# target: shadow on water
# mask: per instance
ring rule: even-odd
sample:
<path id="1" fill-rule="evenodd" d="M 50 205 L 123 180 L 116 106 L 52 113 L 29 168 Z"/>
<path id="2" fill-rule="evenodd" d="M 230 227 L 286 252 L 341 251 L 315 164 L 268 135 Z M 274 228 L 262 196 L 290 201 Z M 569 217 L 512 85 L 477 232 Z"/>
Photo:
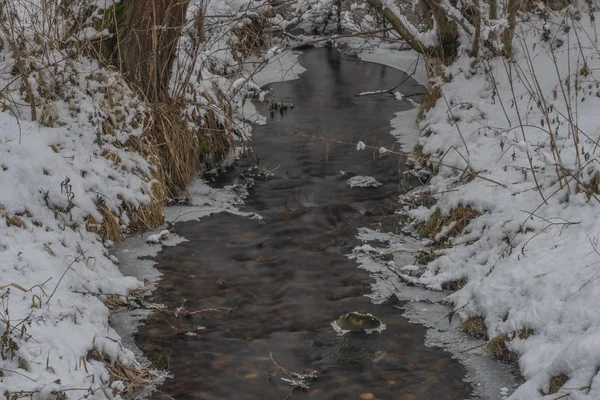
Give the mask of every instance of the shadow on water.
<path id="1" fill-rule="evenodd" d="M 280 379 L 281 373 L 269 379 L 273 366 L 269 353 L 282 366 L 294 372 L 318 370 L 319 376 L 306 391 L 295 390 L 289 398 L 346 399 L 456 400 L 469 398 L 472 389 L 464 381 L 465 369 L 446 352 L 423 345 L 425 328 L 407 322 L 393 304 L 373 305 L 365 295 L 370 292 L 370 277 L 345 256 L 356 243 L 356 228 L 376 224 L 390 230 L 394 227 L 393 209 L 398 194 L 412 183 L 403 181 L 404 160 L 393 157 L 374 157 L 372 151 L 356 151 L 356 147 L 280 134 L 298 132 L 381 146 L 393 146 L 389 121 L 401 107 L 413 107 L 390 96 L 355 97 L 355 93 L 392 87 L 404 79 L 406 74 L 384 66 L 350 60 L 334 49 L 315 49 L 304 54 L 299 61 L 308 70 L 298 80 L 270 85 L 275 95 L 295 104 L 295 108 L 285 113 L 274 112 L 266 126 L 256 127 L 252 144 L 264 168 L 274 170 L 274 177 L 256 182 L 243 209 L 260 213 L 264 220 L 253 220 L 231 215 L 216 215 L 199 221 L 176 224 L 176 232 L 189 240 L 175 247 L 166 247 L 157 258 L 157 267 L 164 275 L 153 300 L 175 310 L 185 298 L 187 310 L 206 310 L 182 318 L 160 312 L 151 317 L 137 337 L 139 345 L 158 367 L 170 368 L 172 375 L 154 397 L 163 398 L 167 395 L 179 399 L 285 399 L 294 388 Z M 381 333 L 353 333 L 338 337 L 329 324 L 346 312 L 355 311 L 377 315 L 388 327 Z M 382 185 L 375 188 L 350 188 L 345 181 L 353 174 L 374 176 Z M 420 93 L 423 88 L 410 79 L 399 89 L 404 95 Z M 182 332 L 197 332 L 194 337 Z"/>

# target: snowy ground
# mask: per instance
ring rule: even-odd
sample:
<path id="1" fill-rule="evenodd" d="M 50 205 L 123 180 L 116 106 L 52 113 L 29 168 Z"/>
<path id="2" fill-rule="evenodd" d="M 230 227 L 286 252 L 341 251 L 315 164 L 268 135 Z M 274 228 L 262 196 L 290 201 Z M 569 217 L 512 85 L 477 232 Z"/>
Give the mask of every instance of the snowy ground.
<path id="1" fill-rule="evenodd" d="M 596 35 L 598 13 L 586 14 L 573 7 L 560 12 L 541 10 L 544 21 L 533 15 L 516 30 L 514 63 L 496 57 L 476 65 L 466 55 L 446 69 L 447 83 L 440 82 L 443 96 L 420 123 L 419 128 L 426 134 L 417 141 L 424 154 L 431 156 L 427 165 L 433 172 L 429 185 L 419 191 L 431 193 L 438 203 L 432 208 L 421 207 L 407 211 L 417 228 L 427 221 L 438 207 L 444 217 L 461 205 L 471 207 L 480 215 L 470 220 L 460 236 L 451 237 L 456 220 L 437 230 L 429 242 L 439 257 L 425 266 L 414 266 L 403 257 L 390 266 L 406 281 L 438 291 L 443 284 L 462 281 L 457 290 L 444 299 L 452 304 L 459 323 L 475 316 L 483 317 L 487 336 L 491 339 L 507 334 L 506 348 L 518 358 L 518 365 L 525 382 L 513 391 L 502 391 L 512 399 L 600 399 L 600 314 L 596 305 L 600 302 L 598 238 L 600 234 L 598 186 L 598 142 L 600 134 L 597 111 L 600 107 L 600 82 L 596 77 L 600 64 Z M 559 391 L 551 395 L 550 382 L 560 377 Z M 471 354 L 482 353 L 480 348 L 465 352 Z M 534 333 L 520 339 L 519 332 Z"/>
<path id="2" fill-rule="evenodd" d="M 129 336 L 124 342 L 111 325 L 110 310 L 121 310 L 150 289 L 158 277 L 150 268 L 134 275 L 130 262 L 140 254 L 153 255 L 160 248 L 159 244 L 138 246 L 140 253 L 124 247 L 113 255 L 108 252 L 114 245 L 97 231 L 102 221 L 110 221 L 117 232 L 130 232 L 130 214 L 126 210 L 149 204 L 154 183 L 152 166 L 139 154 L 128 149 L 124 143 L 141 135 L 146 109 L 117 73 L 82 55 L 64 55 L 61 48 L 43 47 L 30 52 L 27 62 L 38 71 L 29 78 L 38 108 L 32 107 L 20 80 L 15 78 L 15 61 L 7 45 L 0 48 L 0 85 L 2 89 L 2 110 L 0 114 L 0 296 L 0 392 L 8 397 L 95 399 L 118 398 L 130 388 L 109 372 L 115 368 L 139 369 L 141 359 L 130 350 L 135 349 Z M 186 53 L 191 39 L 184 35 L 174 77 L 181 76 L 184 70 L 197 72 L 199 78 L 191 81 L 197 97 L 201 117 L 208 109 L 225 118 L 208 99 L 223 96 L 231 102 L 236 112 L 231 122 L 248 134 L 242 111 L 244 101 L 257 92 L 257 85 L 242 74 L 242 80 L 230 80 L 220 76 L 239 66 L 229 51 L 217 52 L 228 39 L 227 35 L 215 35 L 218 39 L 208 44 L 205 52 L 192 62 Z M 234 208 L 244 193 L 238 186 L 214 191 L 200 181 L 190 188 L 190 196 L 196 207 L 166 209 L 166 221 L 195 219 L 215 212 L 239 212 Z M 41 36 L 30 33 L 41 27 L 34 26 L 35 1 L 18 10 L 23 18 L 23 46 L 37 47 Z M 230 12 L 233 16 L 249 2 L 214 2 L 210 11 L 215 13 Z M 182 239 L 167 235 L 160 240 L 167 245 Z M 295 63 L 295 56 L 287 54 L 281 62 Z M 144 243 L 150 232 L 131 240 Z M 272 54 L 269 60 L 274 66 L 279 57 Z M 117 323 L 120 315 L 114 313 L 112 322 Z M 10 4 L 20 8 L 21 1 Z M 290 77 L 300 69 L 291 69 Z"/>

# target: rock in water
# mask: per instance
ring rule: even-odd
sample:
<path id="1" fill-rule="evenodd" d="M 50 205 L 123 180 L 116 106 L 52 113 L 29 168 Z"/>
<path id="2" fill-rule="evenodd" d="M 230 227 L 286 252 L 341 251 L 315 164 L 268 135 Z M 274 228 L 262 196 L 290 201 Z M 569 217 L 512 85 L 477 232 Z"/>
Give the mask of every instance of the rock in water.
<path id="1" fill-rule="evenodd" d="M 375 331 L 380 332 L 385 329 L 385 324 L 371 314 L 363 314 L 356 312 L 351 312 L 332 322 L 332 325 L 337 332 L 342 335 L 349 332 L 356 332 L 363 331 L 369 334 L 375 332 Z"/>

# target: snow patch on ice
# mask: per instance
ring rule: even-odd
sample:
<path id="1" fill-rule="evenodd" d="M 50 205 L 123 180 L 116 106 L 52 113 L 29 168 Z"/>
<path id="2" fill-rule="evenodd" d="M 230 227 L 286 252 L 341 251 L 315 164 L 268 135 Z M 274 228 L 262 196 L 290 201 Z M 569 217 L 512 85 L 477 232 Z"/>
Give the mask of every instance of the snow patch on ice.
<path id="1" fill-rule="evenodd" d="M 419 111 L 416 107 L 408 110 L 397 112 L 391 122 L 392 129 L 391 134 L 399 141 L 401 150 L 407 152 L 412 152 L 418 143 L 422 133 L 422 130 L 418 127 L 416 122 Z"/>
<path id="2" fill-rule="evenodd" d="M 426 62 L 422 55 L 413 50 L 398 50 L 396 45 L 390 45 L 382 42 L 379 46 L 362 51 L 357 55 L 361 60 L 385 65 L 403 71 L 412 76 L 418 83 L 424 86 L 428 84 L 428 77 L 426 67 Z"/>
<path id="3" fill-rule="evenodd" d="M 347 184 L 351 187 L 378 187 L 383 185 L 374 178 L 369 176 L 365 176 L 357 175 L 358 176 L 354 176 L 347 180 Z"/>
<path id="4" fill-rule="evenodd" d="M 301 66 L 298 61 L 301 54 L 300 52 L 288 51 L 284 51 L 280 53 L 273 54 L 268 58 L 265 67 L 253 75 L 253 81 L 257 83 L 261 87 L 269 83 L 287 81 L 297 79 L 301 73 L 305 72 L 307 70 Z"/>

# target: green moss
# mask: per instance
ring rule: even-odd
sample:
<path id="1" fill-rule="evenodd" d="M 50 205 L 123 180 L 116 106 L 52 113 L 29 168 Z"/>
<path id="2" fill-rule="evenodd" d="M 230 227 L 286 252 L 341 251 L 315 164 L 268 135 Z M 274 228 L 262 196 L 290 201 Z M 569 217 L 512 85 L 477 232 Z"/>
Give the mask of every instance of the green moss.
<path id="1" fill-rule="evenodd" d="M 420 251 L 417 255 L 415 259 L 415 263 L 418 265 L 426 265 L 430 262 L 440 257 L 440 255 L 433 252 Z"/>
<path id="2" fill-rule="evenodd" d="M 394 255 L 392 253 L 388 253 L 383 255 L 383 259 L 386 261 L 390 261 L 394 259 Z"/>

